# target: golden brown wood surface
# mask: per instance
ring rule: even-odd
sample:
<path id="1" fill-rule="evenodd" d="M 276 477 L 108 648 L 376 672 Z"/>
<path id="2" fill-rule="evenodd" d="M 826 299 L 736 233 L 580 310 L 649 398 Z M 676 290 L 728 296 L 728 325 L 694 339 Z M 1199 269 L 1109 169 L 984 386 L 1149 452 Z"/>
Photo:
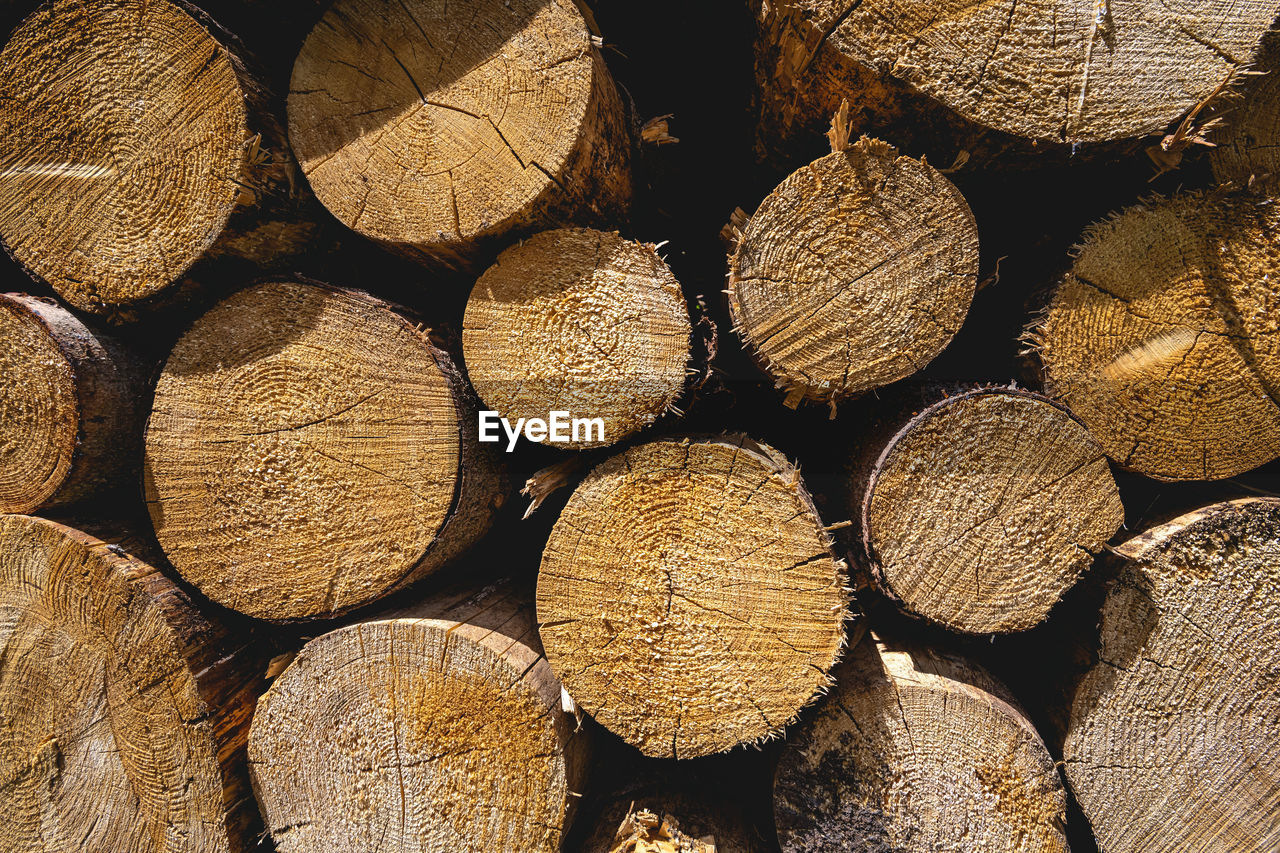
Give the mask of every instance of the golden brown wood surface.
<path id="1" fill-rule="evenodd" d="M 481 536 L 506 490 L 498 461 L 476 440 L 474 400 L 446 352 L 436 347 L 419 325 L 383 301 L 362 293 L 280 278 L 258 284 L 220 302 L 180 339 L 160 375 L 146 437 L 145 480 L 147 503 L 161 545 L 181 575 L 219 603 L 260 618 L 282 621 L 332 616 L 359 607 L 430 574 Z"/>
<path id="2" fill-rule="evenodd" d="M 728 301 L 735 330 L 793 405 L 801 398 L 833 402 L 897 381 L 925 367 L 948 344 L 967 316 L 977 279 L 978 235 L 972 214 L 957 188 L 928 164 L 902 156 L 885 143 L 865 137 L 794 172 L 769 195 L 741 229 L 729 265 Z"/>
<path id="3" fill-rule="evenodd" d="M 758 22 L 757 65 L 762 110 L 761 139 L 765 148 L 823 122 L 845 98 L 866 108 L 866 118 L 874 123 L 883 112 L 909 127 L 922 123 L 918 114 L 941 110 L 931 134 L 953 142 L 952 152 L 978 149 L 993 142 L 967 139 L 983 127 L 1031 140 L 1072 145 L 1106 142 L 1160 133 L 1213 92 L 1224 78 L 1248 65 L 1280 9 L 1274 0 L 1242 6 L 1221 0 L 1200 0 L 1172 7 L 1156 0 L 1072 2 L 1057 0 L 1002 0 L 976 4 L 964 1 L 895 3 L 887 0 L 757 0 L 751 4 Z"/>
<path id="4" fill-rule="evenodd" d="M 1269 199 L 1194 193 L 1140 203 L 1090 227 L 1084 234 L 1069 273 L 1060 281 L 1045 315 L 1029 335 L 1044 365 L 1047 391 L 1064 402 L 1093 433 L 1117 464 L 1168 481 L 1232 477 L 1280 457 L 1280 252 L 1274 240 L 1280 217 Z"/>
<path id="5" fill-rule="evenodd" d="M 649 756 L 674 758 L 704 756 L 777 735 L 829 682 L 829 671 L 844 641 L 847 604 L 844 564 L 838 560 L 798 472 L 776 451 L 740 435 L 660 440 L 628 449 L 595 468 L 575 490 L 547 542 L 538 578 L 538 617 L 549 660 L 568 692 L 597 721 Z"/>
<path id="6" fill-rule="evenodd" d="M 254 786 L 273 840 L 280 853 L 351 850 L 392 853 L 557 851 L 585 782 L 592 731 L 579 728 L 541 651 L 529 597 L 510 584 L 498 583 L 467 591 L 451 590 L 403 610 L 332 631 L 309 642 L 263 697 L 254 719 L 249 751 Z"/>
<path id="7" fill-rule="evenodd" d="M 1066 853 L 1069 849 L 1064 833 L 1066 799 L 1060 779 L 1040 736 L 1004 686 L 964 659 L 866 636 L 837 670 L 837 686 L 785 745 L 774 781 L 775 813 L 783 852 L 823 853 L 848 850 L 928 852 L 953 849 L 1031 853 Z"/>
<path id="8" fill-rule="evenodd" d="M 42 508 L 68 505 L 114 490 L 128 489 L 137 476 L 138 435 L 144 418 L 145 373 L 140 357 L 117 339 L 90 328 L 54 300 L 13 293 L 0 295 L 0 435 L 0 512 L 30 512 Z"/>
<path id="9" fill-rule="evenodd" d="M 1276 691 L 1277 650 L 1280 640 L 1280 499 L 1251 498 L 1208 506 L 1139 535 L 1119 547 L 1120 571 L 1102 607 L 1097 661 L 1074 693 L 1064 752 L 1066 776 L 1097 837 L 1100 849 L 1109 853 L 1187 850 L 1254 851 L 1274 849 L 1280 841 L 1280 780 L 1274 741 L 1280 722 L 1280 693 Z"/>
<path id="10" fill-rule="evenodd" d="M 214 276 L 221 266 L 271 263 L 305 249 L 316 236 L 316 225 L 305 216 L 294 164 L 267 90 L 235 40 L 201 12 L 179 0 L 58 0 L 40 6 L 14 33 L 0 54 L 0 238 L 14 258 L 76 308 L 116 319 L 136 319 L 173 294 L 175 284 Z"/>
<path id="11" fill-rule="evenodd" d="M 574 220 L 607 225 L 623 213 L 631 198 L 630 143 L 622 102 L 579 8 L 570 0 L 484 0 L 451 4 L 445 0 L 340 0 L 331 5 L 306 41 L 293 69 L 289 98 L 289 135 L 303 170 L 321 202 L 343 223 L 367 236 L 415 256 L 447 266 L 470 266 L 491 241 Z"/>
<path id="12" fill-rule="evenodd" d="M 689 383 L 691 334 L 688 310 L 680 285 L 652 246 L 627 240 L 617 234 L 586 229 L 559 229 L 538 234 L 506 250 L 474 284 L 463 321 L 463 353 L 468 376 L 485 405 L 514 423 L 519 418 L 547 418 L 549 412 L 560 411 L 579 418 L 601 418 L 601 436 L 573 438 L 561 446 L 579 448 L 614 444 L 647 426 L 674 407 Z"/>
<path id="13" fill-rule="evenodd" d="M 914 404 L 879 428 L 889 439 L 869 438 L 851 479 L 851 512 L 858 520 L 861 543 L 871 574 L 881 591 L 909 611 L 959 632 L 979 634 L 1024 630 L 1042 622 L 1063 594 L 1070 589 L 1125 519 L 1119 493 L 1099 443 L 1063 407 L 1038 394 L 1007 387 L 977 387 L 947 393 L 934 389 L 906 398 Z"/>
<path id="14" fill-rule="evenodd" d="M 0 849 L 12 853 L 126 850 L 241 851 L 251 849 L 250 827 L 257 821 L 244 764 L 244 746 L 265 663 L 246 638 L 209 619 L 163 574 L 114 545 L 69 527 L 28 516 L 0 515 L 0 720 Z"/>

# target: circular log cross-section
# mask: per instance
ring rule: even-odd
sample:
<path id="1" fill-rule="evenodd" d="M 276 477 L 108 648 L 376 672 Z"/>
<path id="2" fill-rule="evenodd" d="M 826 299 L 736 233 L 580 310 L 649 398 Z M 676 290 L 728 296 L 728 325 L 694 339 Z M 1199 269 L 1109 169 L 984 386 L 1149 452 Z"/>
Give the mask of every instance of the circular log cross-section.
<path id="1" fill-rule="evenodd" d="M 856 850 L 932 853 L 946 849 L 988 853 L 1069 853 L 1064 833 L 1066 798 L 1056 768 L 1040 736 L 1005 688 L 982 670 L 959 659 L 919 649 L 897 647 L 869 635 L 836 670 L 836 685 L 816 712 L 788 736 L 774 779 L 774 811 L 782 853 L 841 853 Z"/>
<path id="2" fill-rule="evenodd" d="M 1242 197 L 1187 195 L 1133 207 L 1087 230 L 1071 271 L 1059 285 L 1043 322 L 1032 334 L 1046 369 L 1046 387 L 1090 429 L 1112 459 L 1143 474 L 1168 480 L 1217 479 L 1235 476 L 1280 456 L 1280 324 L 1275 320 L 1280 299 L 1280 260 L 1273 239 L 1280 227 L 1280 212 L 1273 204 Z"/>
<path id="3" fill-rule="evenodd" d="M 488 239 L 578 219 L 597 225 L 616 218 L 631 200 L 630 147 L 621 100 L 592 40 L 586 21 L 572 0 L 481 0 L 471 3 L 424 0 L 336 0 L 310 34 L 294 66 L 288 105 L 290 140 L 317 197 L 344 225 L 407 253 L 452 266 L 469 266 Z"/>
<path id="4" fill-rule="evenodd" d="M 589 748 L 588 735 L 562 707 L 561 690 L 540 652 L 531 608 L 512 609 L 512 600 L 489 589 L 441 612 L 418 608 L 402 616 L 351 625 L 310 641 L 262 699 L 254 718 L 249 748 L 251 774 L 269 831 L 280 853 L 336 853 L 357 850 L 367 853 L 557 853 L 581 789 Z"/>
<path id="5" fill-rule="evenodd" d="M 687 385 L 691 335 L 688 310 L 678 282 L 653 248 L 609 233 L 585 229 L 561 229 L 542 233 L 504 251 L 478 281 L 467 304 L 463 330 L 463 351 L 468 375 L 485 404 L 513 422 L 518 418 L 545 418 L 554 411 L 603 420 L 603 434 L 572 436 L 561 446 L 581 448 L 615 443 L 647 426 L 674 405 Z"/>
<path id="6" fill-rule="evenodd" d="M 738 334 L 793 402 L 801 396 L 829 402 L 897 381 L 923 368 L 948 344 L 965 319 L 975 291 L 978 266 L 977 228 L 967 203 L 951 182 L 926 163 L 900 156 L 891 146 L 865 137 L 843 151 L 834 152 L 794 172 L 767 197 L 745 226 L 729 263 L 728 304 Z"/>
<path id="7" fill-rule="evenodd" d="M 278 621 L 329 616 L 360 606 L 430 573 L 484 532 L 503 480 L 475 442 L 474 407 L 453 364 L 414 322 L 366 294 L 280 280 L 261 283 L 225 299 L 195 323 L 174 348 L 159 379 L 146 437 L 145 482 L 148 504 L 160 544 L 183 577 L 219 603 L 256 617 Z"/>
<path id="8" fill-rule="evenodd" d="M 235 236 L 229 223 L 238 204 L 251 202 L 268 166 L 266 127 L 260 127 L 255 106 L 263 97 L 238 60 L 183 3 L 166 0 L 54 0 L 43 5 L 20 26 L 0 54 L 0 237 L 15 258 L 78 309 L 106 313 L 147 301 L 174 283 L 223 239 Z"/>
<path id="9" fill-rule="evenodd" d="M 1212 505 L 1149 531 L 1117 548 L 1123 564 L 1102 608 L 1097 662 L 1076 689 L 1063 752 L 1067 779 L 1100 844 L 1107 853 L 1165 853 L 1204 849 L 1229 853 L 1280 849 L 1280 759 L 1273 742 L 1280 723 L 1280 564 L 1280 499 L 1257 498 Z"/>
<path id="10" fill-rule="evenodd" d="M 862 539 L 876 583 L 886 594 L 913 613 L 958 631 L 981 634 L 1022 630 L 1040 623 L 1124 521 L 1123 505 L 1101 446 L 1063 407 L 1036 394 L 1007 388 L 975 389 L 934 402 L 904 422 L 871 467 L 867 479 L 854 483 L 855 502 L 860 505 Z"/>
<path id="11" fill-rule="evenodd" d="M 538 617 L 549 660 L 574 700 L 604 726 L 649 756 L 685 758 L 709 754 L 775 735 L 828 684 L 828 674 L 843 642 L 847 601 L 844 572 L 797 471 L 773 449 L 737 436 L 705 439 L 663 440 L 631 448 L 597 467 L 576 489 L 555 525 L 545 550 L 538 580 Z"/>
<path id="12" fill-rule="evenodd" d="M 904 3 L 888 0 L 784 0 L 773 14 L 783 20 L 769 29 L 778 42 L 763 52 L 778 59 L 773 76 L 781 83 L 791 80 L 804 95 L 800 102 L 839 103 L 840 96 L 856 101 L 855 76 L 827 71 L 850 65 L 868 67 L 876 76 L 896 78 L 977 124 L 1036 140 L 1071 143 L 1119 140 L 1158 133 L 1210 95 L 1230 71 L 1248 63 L 1280 11 L 1280 2 L 1269 0 L 1244 5 L 1196 0 L 1172 6 L 1158 0 L 1137 0 L 1127 3 L 1062 0 L 1003 0 L 976 4 L 968 0 Z M 836 90 L 824 99 L 802 90 L 817 86 Z M 780 99 L 792 94 L 789 90 L 769 94 Z"/>
<path id="13" fill-rule="evenodd" d="M 136 437 L 142 421 L 139 400 L 144 382 L 139 364 L 115 342 L 88 329 L 78 318 L 54 302 L 19 294 L 0 294 L 0 437 L 0 512 L 30 512 L 43 507 L 70 504 L 121 484 L 136 466 Z"/>
<path id="14" fill-rule="evenodd" d="M 192 853 L 231 853 L 249 848 L 249 788 L 242 757 L 249 715 L 261 681 L 254 656 L 196 613 L 184 595 L 159 572 L 90 535 L 41 519 L 9 514 L 0 518 L 0 777 L 1 850 L 9 853 L 96 851 L 183 850 Z"/>

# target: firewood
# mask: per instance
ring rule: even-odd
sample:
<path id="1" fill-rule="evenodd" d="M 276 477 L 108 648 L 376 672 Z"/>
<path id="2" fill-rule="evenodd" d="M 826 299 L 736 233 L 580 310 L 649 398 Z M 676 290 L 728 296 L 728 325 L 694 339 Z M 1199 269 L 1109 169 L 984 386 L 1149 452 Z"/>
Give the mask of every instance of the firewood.
<path id="1" fill-rule="evenodd" d="M 1023 630 L 1041 622 L 1125 520 L 1119 492 L 1100 444 L 1060 405 L 1036 393 L 1008 387 L 978 387 L 948 396 L 934 388 L 908 398 L 914 404 L 879 427 L 887 439 L 867 441 L 867 458 L 857 466 L 852 482 L 852 511 L 858 519 L 866 563 L 878 587 L 908 611 L 957 631 L 980 634 Z"/>
<path id="2" fill-rule="evenodd" d="M 699 838 L 682 831 L 676 819 L 668 814 L 660 815 L 647 809 L 629 810 L 615 831 L 612 843 L 595 848 L 601 853 L 718 853 L 714 837 L 708 836 Z"/>
<path id="3" fill-rule="evenodd" d="M 295 168 L 281 129 L 269 110 L 270 96 L 231 37 L 199 11 L 178 0 L 52 0 L 27 17 L 0 53 L 0 237 L 15 259 L 77 308 L 129 320 L 161 301 L 175 283 L 212 275 L 219 265 L 237 262 L 267 263 L 309 245 L 317 227 L 303 216 L 293 185 Z"/>
<path id="4" fill-rule="evenodd" d="M 802 398 L 830 402 L 899 380 L 923 368 L 948 344 L 965 319 L 975 291 L 978 267 L 978 235 L 970 209 L 956 187 L 929 165 L 897 154 L 892 146 L 865 137 L 794 172 L 768 196 L 742 229 L 729 263 L 728 300 L 736 331 L 794 405 Z"/>
<path id="5" fill-rule="evenodd" d="M 243 635 L 205 618 L 169 579 L 117 546 L 66 526 L 27 516 L 0 516 L 0 612 L 5 613 L 0 642 L 0 847 L 13 853 L 179 849 L 201 853 L 248 850 L 255 816 L 244 763 L 244 747 L 264 662 Z"/>
<path id="6" fill-rule="evenodd" d="M 451 266 L 470 267 L 495 239 L 571 221 L 606 225 L 625 211 L 631 198 L 630 145 L 622 103 L 578 7 L 570 0 L 479 0 L 473 4 L 430 0 L 337 0 L 309 36 L 294 66 L 288 105 L 290 140 L 317 197 L 341 222 L 365 235 L 418 258 Z"/>
<path id="7" fill-rule="evenodd" d="M 828 674 L 844 641 L 847 600 L 844 571 L 798 472 L 778 452 L 741 435 L 704 438 L 664 439 L 628 449 L 595 468 L 571 495 L 546 544 L 538 581 L 538 617 L 549 660 L 571 696 L 600 723 L 648 756 L 685 758 L 709 754 L 777 735 L 828 683 Z"/>
<path id="8" fill-rule="evenodd" d="M 1095 435 L 1111 458 L 1126 467 L 1163 480 L 1220 479 L 1240 474 L 1280 456 L 1280 333 L 1275 310 L 1280 301 L 1280 259 L 1273 248 L 1280 217 L 1275 204 L 1250 198 L 1187 194 L 1137 205 L 1087 229 L 1071 269 L 1058 286 L 1042 322 L 1029 336 L 1045 365 L 1047 391 L 1064 402 Z"/>
<path id="9" fill-rule="evenodd" d="M 1069 850 L 1064 834 L 1066 794 L 1044 743 L 1006 688 L 977 666 L 951 656 L 887 642 L 870 634 L 837 669 L 836 685 L 820 707 L 787 739 L 774 781 L 775 817 L 783 853 L 865 850 L 931 853 L 942 850 L 1024 853 Z"/>
<path id="10" fill-rule="evenodd" d="M 513 422 L 518 418 L 544 418 L 554 410 L 603 420 L 602 435 L 570 437 L 562 446 L 580 448 L 616 443 L 648 425 L 674 406 L 688 383 L 691 331 L 688 309 L 678 283 L 653 246 L 626 240 L 615 234 L 586 229 L 561 229 L 541 233 L 504 251 L 478 281 L 468 301 L 463 329 L 463 352 L 468 374 L 484 404 Z"/>
<path id="11" fill-rule="evenodd" d="M 1248 63 L 1280 10 L 1277 0 L 1254 3 L 1244 9 L 1196 3 L 1174 9 L 1153 0 L 1123 6 L 1104 0 L 1091 3 L 1018 4 L 1018 0 L 978 4 L 959 2 L 902 6 L 883 0 L 781 0 L 774 2 L 754 2 L 761 35 L 756 58 L 761 85 L 762 137 L 791 135 L 812 127 L 846 98 L 865 109 L 866 117 L 892 116 L 892 123 L 925 124 L 918 113 L 930 111 L 925 99 L 902 100 L 918 93 L 947 108 L 934 120 L 940 137 L 966 131 L 959 121 L 1043 143 L 1100 143 L 1159 133 L 1203 100 L 1227 74 Z"/>
<path id="12" fill-rule="evenodd" d="M 338 629 L 309 642 L 264 696 L 254 717 L 249 747 L 251 774 L 267 825 L 278 851 L 499 851 L 557 851 L 585 779 L 591 731 L 579 728 L 572 713 L 562 707 L 562 691 L 542 654 L 528 596 L 509 584 L 496 584 L 465 595 L 445 595 L 396 614 Z"/>
<path id="13" fill-rule="evenodd" d="M 476 404 L 451 360 L 416 323 L 386 303 L 362 293 L 282 279 L 257 284 L 218 303 L 179 340 L 160 375 L 146 436 L 144 476 L 147 500 L 160 544 L 181 575 L 215 601 L 256 617 L 279 621 L 331 616 L 363 605 L 430 574 L 482 535 L 506 488 L 494 456 L 476 442 Z"/>
<path id="14" fill-rule="evenodd" d="M 1116 549 L 1123 564 L 1101 610 L 1099 658 L 1075 692 L 1063 755 L 1068 781 L 1105 853 L 1180 851 L 1263 851 L 1280 846 L 1280 761 L 1273 742 L 1280 725 L 1280 689 L 1275 681 L 1280 655 L 1280 499 L 1252 498 L 1208 506 L 1140 535 Z"/>
<path id="15" fill-rule="evenodd" d="M 145 375 L 139 359 L 117 340 L 85 326 L 76 316 L 54 301 L 11 292 L 0 297 L 0 512 L 29 512 L 45 507 L 66 506 L 129 484 L 136 489 Z"/>

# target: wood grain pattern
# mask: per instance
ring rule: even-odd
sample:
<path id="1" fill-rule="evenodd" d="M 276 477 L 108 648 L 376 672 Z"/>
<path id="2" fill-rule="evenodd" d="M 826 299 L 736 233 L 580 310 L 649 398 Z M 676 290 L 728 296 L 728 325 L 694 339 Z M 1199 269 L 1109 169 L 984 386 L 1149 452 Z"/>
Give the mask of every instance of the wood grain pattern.
<path id="1" fill-rule="evenodd" d="M 538 581 L 538 617 L 549 660 L 571 696 L 596 720 L 647 755 L 680 758 L 701 756 L 774 736 L 827 685 L 829 671 L 844 641 L 847 600 L 845 574 L 797 471 L 777 452 L 740 435 L 699 439 L 665 439 L 634 447 L 601 464 L 579 485 L 558 520 L 545 549 Z"/>
<path id="2" fill-rule="evenodd" d="M 450 266 L 470 266 L 488 241 L 576 220 L 604 224 L 626 210 L 631 194 L 630 145 L 621 101 L 578 7 L 570 0 L 482 0 L 469 4 L 424 0 L 341 0 L 331 6 L 307 39 L 294 66 L 289 97 L 289 134 L 303 170 L 320 200 L 340 221 L 361 233 L 422 259 Z"/>

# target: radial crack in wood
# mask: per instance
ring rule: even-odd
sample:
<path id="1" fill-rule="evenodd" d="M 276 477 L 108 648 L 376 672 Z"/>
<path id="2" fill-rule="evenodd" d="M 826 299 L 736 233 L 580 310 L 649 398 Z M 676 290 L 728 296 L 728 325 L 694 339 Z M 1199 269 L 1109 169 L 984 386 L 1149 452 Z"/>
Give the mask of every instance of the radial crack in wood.
<path id="1" fill-rule="evenodd" d="M 1123 564 L 1102 608 L 1097 661 L 1076 690 L 1063 752 L 1067 778 L 1105 853 L 1195 851 L 1222 853 L 1272 850 L 1280 846 L 1280 766 L 1274 737 L 1280 727 L 1280 533 L 1280 499 L 1252 498 L 1208 506 L 1134 538 L 1117 549 Z"/>
<path id="2" fill-rule="evenodd" d="M 1240 474 L 1280 456 L 1280 252 L 1273 237 L 1280 227 L 1280 212 L 1273 203 L 1247 197 L 1188 194 L 1134 206 L 1086 230 L 1069 274 L 1059 284 L 1043 321 L 1029 334 L 1045 366 L 1047 391 L 1062 401 L 1090 429 L 1112 459 L 1129 468 L 1163 480 L 1220 479 Z"/>
<path id="3" fill-rule="evenodd" d="M 1039 395 L 1012 388 L 976 388 L 950 396 L 929 393 L 929 403 L 918 411 L 888 422 L 888 443 L 870 442 L 868 450 L 877 455 L 863 476 L 855 474 L 852 485 L 854 510 L 859 513 L 863 546 L 877 586 L 909 611 L 957 631 L 980 634 L 1023 630 L 1041 623 L 1124 521 L 1124 508 L 1100 444 L 1063 407 Z"/>
<path id="4" fill-rule="evenodd" d="M 309 642 L 266 694 L 254 719 L 249 750 L 254 787 L 277 849 L 284 853 L 401 853 L 558 851 L 584 780 L 590 737 L 562 707 L 562 691 L 542 654 L 529 600 L 506 583 L 463 594 L 444 593 L 408 610 L 333 631 Z"/>
<path id="5" fill-rule="evenodd" d="M 756 4 L 762 35 L 757 59 L 767 115 L 775 115 L 780 128 L 764 127 L 762 133 L 788 132 L 790 124 L 807 120 L 796 111 L 829 115 L 844 97 L 876 103 L 876 111 L 894 111 L 894 83 L 932 98 L 970 122 L 1033 140 L 1072 143 L 1104 142 L 1158 133 L 1208 96 L 1229 71 L 1248 63 L 1280 11 L 1280 2 L 1271 0 L 1243 5 L 1215 0 L 1198 0 L 1174 5 L 1158 0 L 1078 2 L 1071 0 L 1018 0 L 919 2 L 880 0 L 784 0 Z"/>
<path id="6" fill-rule="evenodd" d="M 242 257 L 260 264 L 303 249 L 314 236 L 315 226 L 301 215 L 294 191 L 294 162 L 268 106 L 271 97 L 248 69 L 234 41 L 199 11 L 177 0 L 52 0 L 27 18 L 0 52 L 0 238 L 17 261 L 79 309 L 132 320 L 176 283 L 198 273 L 197 262 Z"/>

